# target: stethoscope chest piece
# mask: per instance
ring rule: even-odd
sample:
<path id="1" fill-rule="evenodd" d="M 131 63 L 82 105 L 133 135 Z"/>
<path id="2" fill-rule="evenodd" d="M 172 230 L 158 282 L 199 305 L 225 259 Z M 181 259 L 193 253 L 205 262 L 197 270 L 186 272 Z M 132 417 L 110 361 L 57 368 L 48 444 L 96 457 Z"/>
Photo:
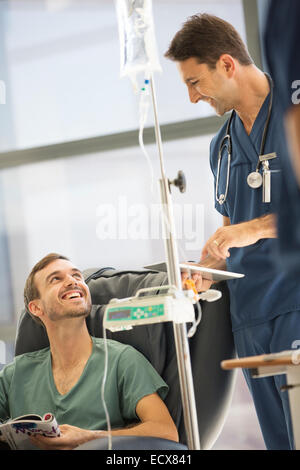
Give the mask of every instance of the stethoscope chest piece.
<path id="1" fill-rule="evenodd" d="M 258 188 L 262 185 L 263 181 L 263 178 L 261 173 L 257 171 L 253 171 L 255 172 L 251 172 L 247 177 L 247 182 L 250 188 L 254 189 Z"/>
<path id="2" fill-rule="evenodd" d="M 221 205 L 223 205 L 226 199 L 225 195 L 223 194 L 221 194 L 218 199 L 218 203 Z"/>

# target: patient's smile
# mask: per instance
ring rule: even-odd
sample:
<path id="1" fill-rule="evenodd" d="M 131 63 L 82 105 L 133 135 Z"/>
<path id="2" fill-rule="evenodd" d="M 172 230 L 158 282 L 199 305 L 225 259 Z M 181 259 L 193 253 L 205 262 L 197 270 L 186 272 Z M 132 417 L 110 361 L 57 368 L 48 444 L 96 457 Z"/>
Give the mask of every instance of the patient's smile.
<path id="1" fill-rule="evenodd" d="M 77 290 L 76 291 L 72 290 L 74 291 L 69 291 L 62 296 L 62 300 L 74 300 L 80 298 L 84 297 L 83 296 L 82 292 L 81 292 Z"/>

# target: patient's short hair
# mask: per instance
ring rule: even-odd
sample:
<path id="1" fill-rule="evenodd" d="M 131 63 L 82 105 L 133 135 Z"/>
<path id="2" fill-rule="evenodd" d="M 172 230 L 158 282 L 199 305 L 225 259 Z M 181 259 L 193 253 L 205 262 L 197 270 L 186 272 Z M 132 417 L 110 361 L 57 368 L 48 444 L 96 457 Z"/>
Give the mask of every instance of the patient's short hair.
<path id="1" fill-rule="evenodd" d="M 44 326 L 43 322 L 39 318 L 34 315 L 32 315 L 28 307 L 29 304 L 32 300 L 40 298 L 40 294 L 36 286 L 34 278 L 36 273 L 44 268 L 54 261 L 60 259 L 70 261 L 67 257 L 56 253 L 50 253 L 44 257 L 37 263 L 35 265 L 32 269 L 26 281 L 24 289 L 24 301 L 25 307 L 27 311 L 36 322 Z"/>

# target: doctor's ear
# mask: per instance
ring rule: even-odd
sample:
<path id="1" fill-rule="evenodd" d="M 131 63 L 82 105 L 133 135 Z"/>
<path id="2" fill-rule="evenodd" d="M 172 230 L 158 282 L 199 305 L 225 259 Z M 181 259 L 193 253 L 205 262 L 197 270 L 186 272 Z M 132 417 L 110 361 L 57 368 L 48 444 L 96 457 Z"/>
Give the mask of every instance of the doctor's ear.
<path id="1" fill-rule="evenodd" d="M 233 75 L 236 69 L 236 65 L 235 60 L 231 55 L 227 54 L 222 54 L 219 59 L 217 63 L 217 64 L 221 70 L 222 71 L 226 73 L 227 78 L 231 78 Z"/>

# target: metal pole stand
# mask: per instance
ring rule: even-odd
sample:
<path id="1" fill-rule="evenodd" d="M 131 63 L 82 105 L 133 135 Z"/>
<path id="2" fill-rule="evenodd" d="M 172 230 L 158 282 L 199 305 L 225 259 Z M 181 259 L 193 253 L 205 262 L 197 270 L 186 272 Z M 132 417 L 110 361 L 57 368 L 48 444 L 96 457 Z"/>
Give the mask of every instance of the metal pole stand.
<path id="1" fill-rule="evenodd" d="M 185 323 L 178 324 L 173 322 L 173 326 L 177 358 L 184 419 L 188 448 L 191 450 L 200 450 L 200 442 L 194 389 L 189 347 Z M 175 238 L 175 228 L 173 210 L 169 185 L 169 181 L 165 176 L 160 129 L 157 114 L 157 108 L 153 77 L 151 77 L 150 81 L 155 123 L 155 135 L 159 153 L 162 178 L 159 180 L 163 219 L 162 224 L 164 231 L 164 235 L 168 272 L 168 276 L 169 284 L 176 286 L 177 290 L 182 290 L 182 286 L 177 249 Z"/>

